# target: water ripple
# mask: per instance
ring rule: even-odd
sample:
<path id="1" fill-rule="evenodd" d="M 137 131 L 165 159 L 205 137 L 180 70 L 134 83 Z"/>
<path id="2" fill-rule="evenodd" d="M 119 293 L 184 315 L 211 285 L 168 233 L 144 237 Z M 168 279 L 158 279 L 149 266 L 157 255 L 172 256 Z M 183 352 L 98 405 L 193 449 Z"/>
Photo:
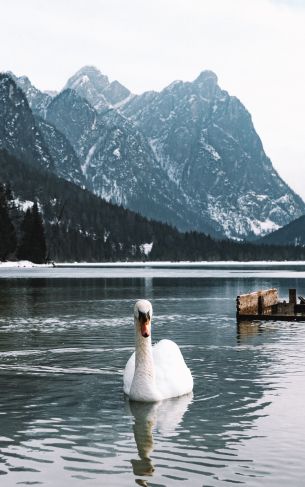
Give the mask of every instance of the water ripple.
<path id="1" fill-rule="evenodd" d="M 266 282 L 248 278 L 235 279 L 126 280 L 108 281 L 73 279 L 73 283 L 63 280 L 11 282 L 1 287 L 0 350 L 0 414 L 1 418 L 0 459 L 1 486 L 41 484 L 45 486 L 128 486 L 133 485 L 215 487 L 238 483 L 251 487 L 280 485 L 303 486 L 303 433 L 305 429 L 303 388 L 305 377 L 305 324 L 272 323 L 252 324 L 237 329 L 234 314 L 234 298 L 242 289 L 259 288 Z M 125 400 L 122 390 L 122 373 L 127 360 L 134 349 L 134 335 L 132 313 L 132 301 L 139 296 L 151 297 L 154 305 L 153 339 L 157 341 L 165 337 L 176 340 L 195 379 L 194 396 L 153 405 L 134 405 Z M 282 280 L 286 289 L 296 286 L 294 282 Z"/>

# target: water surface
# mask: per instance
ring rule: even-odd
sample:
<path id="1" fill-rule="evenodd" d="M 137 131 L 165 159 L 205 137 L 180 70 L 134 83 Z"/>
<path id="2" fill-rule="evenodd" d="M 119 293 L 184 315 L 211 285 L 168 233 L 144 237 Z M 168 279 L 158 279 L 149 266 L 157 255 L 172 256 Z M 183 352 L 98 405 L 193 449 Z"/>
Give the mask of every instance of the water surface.
<path id="1" fill-rule="evenodd" d="M 297 287 L 299 294 L 305 294 L 304 269 L 215 269 L 202 269 L 191 271 L 161 269 L 164 277 L 153 277 L 154 268 L 147 271 L 123 269 L 121 277 L 111 278 L 111 268 L 103 278 L 95 269 L 86 269 L 84 274 L 78 269 L 27 269 L 22 273 L 1 271 L 0 288 L 0 414 L 1 420 L 0 443 L 0 464 L 1 486 L 27 485 L 60 486 L 220 486 L 234 484 L 250 486 L 304 486 L 305 378 L 305 323 L 255 323 L 236 326 L 234 301 L 237 294 L 264 287 L 277 287 L 284 298 L 290 287 Z M 151 299 L 154 308 L 153 341 L 169 337 L 177 342 L 194 377 L 195 385 L 193 395 L 152 405 L 129 404 L 122 392 L 122 374 L 126 362 L 133 351 L 134 339 L 132 312 L 134 301 L 140 297 Z"/>

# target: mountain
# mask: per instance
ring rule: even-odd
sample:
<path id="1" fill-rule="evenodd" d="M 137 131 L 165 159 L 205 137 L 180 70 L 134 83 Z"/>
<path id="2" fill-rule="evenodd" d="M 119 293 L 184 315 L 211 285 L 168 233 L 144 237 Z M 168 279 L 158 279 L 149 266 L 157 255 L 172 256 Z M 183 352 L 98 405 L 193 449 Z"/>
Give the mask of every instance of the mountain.
<path id="1" fill-rule="evenodd" d="M 35 119 L 36 124 L 39 129 L 48 148 L 53 161 L 53 171 L 58 175 L 68 181 L 72 181 L 80 186 L 86 186 L 86 181 L 81 168 L 81 163 L 68 139 L 55 127 L 38 116 L 36 116 Z"/>
<path id="2" fill-rule="evenodd" d="M 0 148 L 3 148 L 18 158 L 24 159 L 29 163 L 38 167 L 54 170 L 54 164 L 48 148 L 37 125 L 33 114 L 30 108 L 26 97 L 24 93 L 9 74 L 0 74 Z"/>
<path id="3" fill-rule="evenodd" d="M 84 99 L 80 97 L 72 90 L 66 90 L 52 100 L 46 111 L 47 121 L 33 115 L 24 93 L 9 75 L 3 73 L 0 77 L 0 181 L 11 184 L 15 205 L 20 211 L 37 201 L 45 223 L 50 258 L 58 260 L 100 260 L 145 258 L 147 253 L 153 259 L 245 259 L 266 258 L 279 252 L 283 258 L 295 258 L 301 251 L 289 248 L 279 249 L 236 244 L 231 242 L 217 242 L 206 236 L 195 232 L 182 234 L 167 225 L 146 219 L 135 213 L 107 202 L 81 187 L 90 184 L 95 191 L 102 187 L 110 192 L 103 194 L 109 199 L 117 200 L 117 194 L 113 193 L 114 188 L 124 187 L 124 198 L 128 195 L 128 201 L 121 199 L 120 203 L 141 208 L 144 213 L 158 215 L 160 220 L 174 220 L 181 225 L 186 225 L 187 218 L 195 218 L 188 209 L 187 201 L 179 200 L 179 194 L 171 193 L 176 187 L 160 166 L 144 136 L 134 124 L 112 109 L 100 114 Z M 19 216 L 16 221 L 17 229 L 20 221 Z M 99 187 L 98 179 L 105 185 Z"/>
<path id="4" fill-rule="evenodd" d="M 298 197 L 278 175 L 264 151 L 261 141 L 254 128 L 250 114 L 236 97 L 231 96 L 219 87 L 216 75 L 210 71 L 204 71 L 192 82 L 176 81 L 160 92 L 149 92 L 133 98 L 120 109 L 123 115 L 134 121 L 146 136 L 157 158 L 169 177 L 185 195 L 192 197 L 194 207 L 206 213 L 207 217 L 221 226 L 226 236 L 232 238 L 246 238 L 256 235 L 262 235 L 284 225 L 305 212 L 304 202 Z"/>
<path id="5" fill-rule="evenodd" d="M 84 98 L 98 111 L 100 111 L 128 100 L 132 96 L 129 90 L 117 81 L 109 82 L 108 77 L 102 74 L 99 70 L 92 66 L 85 66 L 75 73 L 67 82 L 63 90 L 70 89 L 76 91 L 78 95 Z"/>
<path id="6" fill-rule="evenodd" d="M 72 146 L 63 134 L 53 126 L 42 119 L 38 116 L 34 116 L 23 91 L 15 82 L 13 78 L 7 74 L 0 74 L 0 115 L 0 148 L 6 149 L 9 153 L 39 168 L 48 169 L 55 173 L 59 176 L 82 186 L 86 183 L 81 168 L 81 163 L 76 154 Z"/>
<path id="7" fill-rule="evenodd" d="M 182 234 L 170 226 L 154 221 L 150 221 L 135 213 L 107 202 L 74 184 L 63 179 L 46 169 L 42 169 L 15 158 L 4 150 L 0 150 L 0 183 L 9 184 L 14 206 L 12 211 L 15 216 L 13 222 L 20 235 L 20 223 L 22 219 L 22 212 L 33 205 L 35 200 L 43 217 L 49 260 L 73 262 L 78 261 L 90 262 L 120 260 L 144 260 L 148 257 L 153 260 L 224 260 L 271 259 L 279 256 L 285 259 L 305 259 L 305 249 L 296 247 L 259 246 L 247 243 L 243 244 L 230 241 L 216 241 L 204 235 L 193 232 Z M 19 214 L 15 214 L 18 208 Z"/>
<path id="8" fill-rule="evenodd" d="M 22 90 L 26 96 L 29 104 L 34 114 L 43 115 L 48 105 L 52 100 L 53 96 L 55 96 L 57 92 L 43 92 L 37 89 L 31 82 L 28 77 L 24 76 L 18 77 L 9 71 L 8 74 L 13 78 L 16 83 Z"/>
<path id="9" fill-rule="evenodd" d="M 64 164 L 55 164 L 57 174 L 81 185 L 112 202 L 141 213 L 145 216 L 175 225 L 180 230 L 196 230 L 220 237 L 224 236 L 239 240 L 257 238 L 281 227 L 305 213 L 305 204 L 278 175 L 265 153 L 260 139 L 254 128 L 250 114 L 238 99 L 220 88 L 215 73 L 205 70 L 192 82 L 175 81 L 160 92 L 147 92 L 141 95 L 133 95 L 118 82 L 111 82 L 95 68 L 86 66 L 80 70 L 67 82 L 66 89 L 50 100 L 40 113 L 46 123 L 64 135 L 75 154 L 70 170 L 70 158 L 65 156 L 62 146 L 60 159 Z M 44 133 L 45 143 L 54 160 L 56 149 L 52 148 L 52 137 Z"/>
<path id="10" fill-rule="evenodd" d="M 280 229 L 262 238 L 259 242 L 263 244 L 278 245 L 284 245 L 305 246 L 305 214 L 299 218 L 291 222 Z"/>
<path id="11" fill-rule="evenodd" d="M 212 235 L 221 235 L 216 226 L 211 226 L 209 220 L 204 218 L 189 206 L 189 202 L 168 177 L 166 173 L 157 160 L 152 149 L 143 133 L 130 121 L 113 109 L 109 109 L 99 113 L 83 98 L 78 95 L 74 90 L 67 89 L 54 98 L 48 107 L 46 113 L 46 120 L 58 129 L 68 139 L 82 163 L 81 168 L 86 181 L 85 186 L 96 194 L 107 200 L 143 214 L 144 216 L 172 224 L 181 230 L 200 229 Z"/>

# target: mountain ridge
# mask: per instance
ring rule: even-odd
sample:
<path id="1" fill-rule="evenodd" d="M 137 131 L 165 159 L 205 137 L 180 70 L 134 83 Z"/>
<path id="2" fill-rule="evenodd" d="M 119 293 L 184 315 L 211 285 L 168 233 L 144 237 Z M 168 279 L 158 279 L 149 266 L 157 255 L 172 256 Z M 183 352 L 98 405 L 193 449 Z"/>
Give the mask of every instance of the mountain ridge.
<path id="1" fill-rule="evenodd" d="M 77 91 L 79 95 L 87 99 L 90 104 L 98 111 L 100 111 L 122 102 L 133 94 L 117 80 L 110 82 L 108 76 L 104 75 L 94 66 L 84 66 L 76 72 L 73 76 L 69 78 L 62 91 L 69 89 Z"/>
<path id="2" fill-rule="evenodd" d="M 114 83 L 120 91 L 122 86 L 119 82 L 112 82 L 94 67 L 85 66 L 69 79 L 65 87 L 73 85 L 73 91 L 86 100 L 96 113 L 93 118 L 99 119 L 99 131 L 82 125 L 86 116 L 79 113 L 74 118 L 72 104 L 66 105 L 65 126 L 50 116 L 56 100 L 71 89 L 64 90 L 50 100 L 40 113 L 43 118 L 54 126 L 68 138 L 78 158 L 89 189 L 111 201 L 141 212 L 147 216 L 160 219 L 176 226 L 182 230 L 192 229 L 239 240 L 256 238 L 278 228 L 305 213 L 305 203 L 280 177 L 265 153 L 261 141 L 254 128 L 250 114 L 238 99 L 219 87 L 216 74 L 209 70 L 202 71 L 194 81 L 175 81 L 160 91 L 145 92 L 141 95 L 134 95 L 127 89 L 121 94 L 122 100 L 113 106 L 105 97 L 105 90 Z M 136 178 L 145 195 L 149 190 L 148 182 L 142 175 L 144 165 L 148 171 L 147 176 L 155 182 L 155 191 L 159 209 L 150 208 L 150 204 L 136 198 Z M 165 219 L 162 204 L 167 209 L 177 207 L 177 218 L 171 209 Z M 74 134 L 69 133 L 69 125 L 73 125 Z M 128 184 L 128 177 L 135 185 Z M 88 106 L 84 112 L 91 112 Z M 84 169 L 89 170 L 85 176 Z M 119 144 L 114 147 L 115 140 Z"/>
<path id="3" fill-rule="evenodd" d="M 271 245 L 280 245 L 305 246 L 305 215 L 304 215 L 294 220 L 276 231 L 271 233 L 264 237 L 259 240 L 259 243 Z"/>

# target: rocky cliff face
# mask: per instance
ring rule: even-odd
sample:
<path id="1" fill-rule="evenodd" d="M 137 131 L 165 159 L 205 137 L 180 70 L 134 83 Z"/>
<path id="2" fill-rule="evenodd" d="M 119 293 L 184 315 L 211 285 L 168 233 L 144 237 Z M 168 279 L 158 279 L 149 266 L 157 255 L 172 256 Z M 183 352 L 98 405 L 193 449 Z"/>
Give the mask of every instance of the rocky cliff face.
<path id="1" fill-rule="evenodd" d="M 78 157 L 82 161 L 81 167 L 86 187 L 105 199 L 136 211 L 146 216 L 170 223 L 184 230 L 204 227 L 208 233 L 218 234 L 217 227 L 214 228 L 190 207 L 183 193 L 179 192 L 176 185 L 170 180 L 158 161 L 151 147 L 143 133 L 130 121 L 113 109 L 109 109 L 99 113 L 83 98 L 78 95 L 74 90 L 69 89 L 64 91 L 54 99 L 47 109 L 46 115 L 47 121 L 64 134 L 73 147 Z M 68 164 L 65 171 L 69 170 Z"/>
<path id="2" fill-rule="evenodd" d="M 81 186 L 86 182 L 81 169 L 81 164 L 72 146 L 64 135 L 53 126 L 39 117 L 34 115 L 23 91 L 9 74 L 2 74 L 0 77 L 0 148 L 6 149 L 9 153 L 22 160 L 38 168 L 48 169 L 65 179 L 72 181 Z"/>
<path id="3" fill-rule="evenodd" d="M 27 100 L 22 90 L 14 81 L 9 74 L 0 74 L 0 147 L 5 149 L 12 154 L 19 158 L 24 160 L 33 165 L 53 170 L 54 164 L 48 148 L 41 134 Z"/>
<path id="4" fill-rule="evenodd" d="M 52 97 L 56 95 L 56 93 L 52 93 L 52 94 L 38 90 L 30 81 L 28 77 L 24 76 L 17 77 L 12 72 L 7 73 L 13 78 L 16 83 L 22 90 L 26 96 L 30 107 L 34 114 L 37 114 L 43 116 L 48 105 L 52 100 Z"/>
<path id="5" fill-rule="evenodd" d="M 132 121 L 144 135 L 153 152 L 154 158 L 150 158 L 149 165 L 153 171 L 163 169 L 162 179 L 172 183 L 171 196 L 187 202 L 188 211 L 195 215 L 192 227 L 207 232 L 207 222 L 211 231 L 219 231 L 225 236 L 238 239 L 251 238 L 265 234 L 282 226 L 305 212 L 305 206 L 302 200 L 287 186 L 274 169 L 270 160 L 265 153 L 260 139 L 255 130 L 249 113 L 238 99 L 231 96 L 219 87 L 216 75 L 210 71 L 204 71 L 192 82 L 176 81 L 160 92 L 148 92 L 138 96 L 131 96 L 126 92 L 115 108 L 129 121 Z M 103 96 L 109 79 L 101 75 L 101 81 L 95 70 L 84 69 L 75 74 L 76 83 L 69 84 L 90 102 L 93 106 L 106 108 L 111 103 Z M 92 96 L 92 85 L 98 87 Z"/>
<path id="6" fill-rule="evenodd" d="M 64 135 L 52 125 L 39 117 L 35 117 L 36 123 L 48 148 L 53 161 L 53 170 L 57 175 L 82 187 L 86 187 L 86 181 L 81 168 L 81 163 L 72 146 Z"/>
<path id="7" fill-rule="evenodd" d="M 150 93 L 134 98 L 122 108 L 122 113 L 137 124 L 147 137 L 157 158 L 169 177 L 181 191 L 192 198 L 192 204 L 214 222 L 221 226 L 226 236 L 233 238 L 245 238 L 257 235 L 262 235 L 276 229 L 304 213 L 304 203 L 285 183 L 275 171 L 270 160 L 265 154 L 261 141 L 254 128 L 250 115 L 240 101 L 218 87 L 216 74 L 205 70 L 194 82 L 175 82 L 159 93 Z"/>
<path id="8" fill-rule="evenodd" d="M 131 95 L 129 90 L 117 81 L 109 82 L 109 79 L 93 66 L 85 66 L 73 75 L 67 82 L 64 89 L 71 89 L 77 92 L 78 95 L 84 98 L 98 111 L 102 111 L 110 107 L 123 102 L 123 101 L 128 99 Z"/>

